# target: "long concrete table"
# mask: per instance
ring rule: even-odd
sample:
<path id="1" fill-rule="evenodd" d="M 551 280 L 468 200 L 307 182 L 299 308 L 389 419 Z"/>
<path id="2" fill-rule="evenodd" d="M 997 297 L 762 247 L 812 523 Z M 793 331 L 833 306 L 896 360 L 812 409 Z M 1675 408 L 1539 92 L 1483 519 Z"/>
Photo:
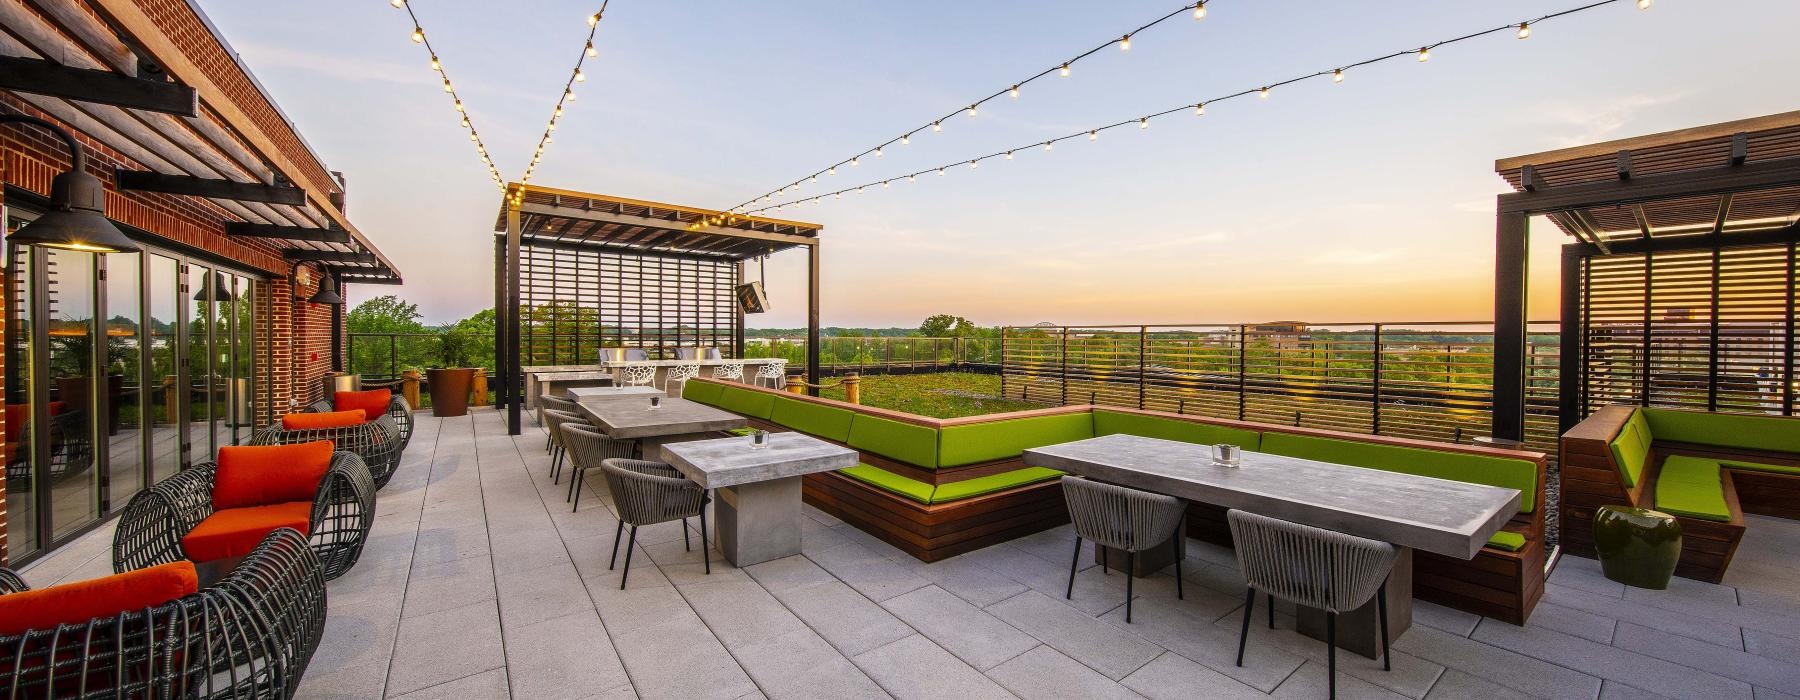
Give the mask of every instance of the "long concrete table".
<path id="1" fill-rule="evenodd" d="M 1101 481 L 1264 515 L 1392 543 L 1401 549 L 1389 579 L 1389 627 L 1395 639 L 1411 625 L 1411 550 L 1417 549 L 1470 560 L 1517 511 L 1522 494 L 1516 490 L 1248 451 L 1243 452 L 1240 467 L 1213 465 L 1211 446 L 1120 434 L 1025 450 L 1023 458 L 1028 465 L 1049 467 Z M 1339 646 L 1373 658 L 1379 654 L 1378 627 L 1374 600 L 1361 608 L 1339 616 Z M 1296 613 L 1301 632 L 1320 639 L 1325 637 L 1324 611 L 1303 608 Z"/>
<path id="2" fill-rule="evenodd" d="M 601 386 L 599 387 L 575 387 L 568 390 L 569 399 L 576 402 L 607 400 L 636 397 L 647 401 L 650 396 L 657 395 L 667 396 L 662 388 L 647 386 Z"/>
<path id="3" fill-rule="evenodd" d="M 648 395 L 636 399 L 624 398 L 596 401 L 577 401 L 577 408 L 592 424 L 611 438 L 638 440 L 644 455 L 657 455 L 656 446 L 665 443 L 714 437 L 719 432 L 748 426 L 747 418 L 697 402 L 679 398 L 662 398 L 660 408 L 651 408 Z"/>
<path id="4" fill-rule="evenodd" d="M 715 524 L 718 546 L 728 560 L 739 568 L 801 553 L 801 482 L 804 475 L 856 466 L 858 452 L 795 432 L 770 433 L 767 447 L 755 449 L 749 436 L 662 444 L 660 457 L 690 479 L 708 489 L 716 489 Z"/>

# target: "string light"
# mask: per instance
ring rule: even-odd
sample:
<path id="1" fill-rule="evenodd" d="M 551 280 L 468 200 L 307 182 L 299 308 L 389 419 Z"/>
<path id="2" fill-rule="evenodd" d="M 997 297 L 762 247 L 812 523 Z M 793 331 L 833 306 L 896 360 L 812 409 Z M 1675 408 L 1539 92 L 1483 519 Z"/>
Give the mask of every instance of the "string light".
<path id="1" fill-rule="evenodd" d="M 1517 38 L 1522 39 L 1528 39 L 1531 35 L 1531 29 L 1528 22 L 1522 22 L 1518 25 Z"/>
<path id="2" fill-rule="evenodd" d="M 405 4 L 405 0 L 390 0 L 390 5 L 395 8 L 402 8 Z"/>
<path id="3" fill-rule="evenodd" d="M 433 71 L 441 71 L 441 63 L 437 56 L 433 54 L 430 60 L 430 66 Z"/>
<path id="4" fill-rule="evenodd" d="M 1333 71 L 1333 83 L 1342 83 L 1345 78 L 1345 74 L 1343 68 L 1338 68 Z"/>
<path id="5" fill-rule="evenodd" d="M 910 133 L 907 134 L 902 136 L 899 142 L 903 145 L 910 145 Z M 816 178 L 814 181 L 816 182 Z"/>
<path id="6" fill-rule="evenodd" d="M 1205 6 L 1210 0 L 1185 3 L 1129 32 L 1111 38 L 1067 60 L 1059 62 L 1051 67 L 1009 84 L 1005 87 L 927 123 L 935 133 L 943 130 L 943 121 L 957 116 L 961 112 L 972 118 L 978 116 L 980 106 L 1004 94 L 1013 99 L 1018 99 L 1023 86 L 1048 75 L 1053 71 L 1064 78 L 1070 75 L 1074 64 L 1111 45 L 1117 44 L 1121 50 L 1129 51 L 1132 40 L 1142 32 L 1156 27 L 1191 10 L 1197 19 L 1205 17 Z M 866 155 L 896 142 L 907 145 L 911 134 L 924 128 L 923 124 L 918 127 L 907 131 L 901 136 L 878 144 L 861 152 L 857 156 Z M 755 202 L 760 196 L 747 202 L 741 203 L 728 211 L 739 211 Z M 799 179 L 789 184 L 800 184 Z"/>
<path id="7" fill-rule="evenodd" d="M 535 173 L 535 169 L 541 160 L 546 145 L 553 142 L 551 135 L 557 127 L 559 119 L 563 116 L 565 104 L 577 100 L 577 95 L 573 90 L 573 84 L 586 81 L 584 65 L 587 58 L 598 56 L 594 41 L 599 24 L 603 18 L 607 5 L 607 0 L 603 0 L 598 10 L 587 17 L 588 31 L 569 78 L 538 141 L 535 151 L 521 178 L 521 182 L 529 182 Z"/>
<path id="8" fill-rule="evenodd" d="M 1425 62 L 1429 61 L 1431 56 L 1429 47 L 1422 47 L 1418 50 L 1417 57 L 1417 61 L 1421 62 Z"/>
<path id="9" fill-rule="evenodd" d="M 1085 132 L 1091 141 L 1097 140 L 1099 132 L 1135 123 L 1146 129 L 1150 120 L 1191 109 L 1196 116 L 1205 116 L 1207 103 L 1244 97 L 1254 93 L 1265 100 L 1273 88 L 1322 77 L 1331 76 L 1335 83 L 1342 73 L 1350 69 L 1410 56 L 1415 57 L 1431 48 L 1466 41 L 1500 32 L 1511 32 L 1551 20 L 1627 0 L 1599 0 L 1588 4 L 1553 13 L 1523 22 L 1511 23 L 1427 45 L 1422 49 L 1408 49 L 1356 62 L 1343 64 L 1339 67 L 1302 75 L 1211 99 L 1188 104 L 1126 120 L 1084 130 L 1033 144 L 1042 146 L 1044 151 L 1051 151 L 1057 141 L 1074 138 Z M 973 167 L 982 160 L 997 157 L 1012 161 L 1014 151 L 1027 146 L 1018 146 L 1013 148 L 951 163 L 968 163 Z M 911 173 L 905 176 L 908 182 L 915 182 L 916 176 L 936 170 L 940 176 L 944 174 L 949 164 Z M 792 205 L 815 203 L 834 193 L 825 193 L 786 203 Z M 772 207 L 764 207 L 743 212 L 750 215 Z M 837 192 L 851 191 L 860 185 L 847 188 Z M 1639 0 L 1640 5 L 1647 5 L 1649 0 Z"/>
<path id="10" fill-rule="evenodd" d="M 422 28 L 416 25 L 412 33 L 411 38 L 414 43 L 422 43 L 425 41 L 425 37 Z"/>
<path id="11" fill-rule="evenodd" d="M 413 43 L 421 44 L 428 53 L 430 69 L 440 76 L 443 91 L 451 97 L 453 109 L 459 114 L 459 125 L 467 131 L 469 139 L 473 144 L 478 155 L 496 186 L 504 194 L 506 190 L 504 181 L 492 163 L 484 143 L 472 123 L 465 105 L 456 92 L 454 86 L 438 54 L 430 43 L 414 10 L 406 0 L 390 0 L 390 5 L 395 8 L 404 10 L 414 26 L 410 37 Z"/>
<path id="12" fill-rule="evenodd" d="M 1647 10 L 1651 8 L 1654 0 L 1637 0 L 1637 7 L 1641 10 Z"/>

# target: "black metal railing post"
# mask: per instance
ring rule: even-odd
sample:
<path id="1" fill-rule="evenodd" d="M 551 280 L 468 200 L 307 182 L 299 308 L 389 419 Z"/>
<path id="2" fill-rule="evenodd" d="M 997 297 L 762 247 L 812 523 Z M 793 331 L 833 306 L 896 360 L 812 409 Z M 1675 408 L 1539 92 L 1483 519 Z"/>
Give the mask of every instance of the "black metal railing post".
<path id="1" fill-rule="evenodd" d="M 1142 411 L 1146 406 L 1147 356 L 1147 326 L 1140 326 L 1138 362 L 1138 395 L 1137 406 Z"/>
<path id="2" fill-rule="evenodd" d="M 1374 324 L 1373 349 L 1373 364 L 1371 393 L 1372 413 L 1372 433 L 1379 435 L 1381 431 L 1381 405 L 1383 362 L 1381 342 L 1382 324 Z"/>
<path id="3" fill-rule="evenodd" d="M 1238 407 L 1237 416 L 1238 420 L 1245 420 L 1247 415 L 1246 398 L 1247 384 L 1246 380 L 1247 366 L 1247 325 L 1239 325 L 1237 376 L 1238 382 Z"/>
<path id="4" fill-rule="evenodd" d="M 397 377 L 399 374 L 397 363 L 397 334 L 389 334 L 390 346 L 390 377 Z"/>

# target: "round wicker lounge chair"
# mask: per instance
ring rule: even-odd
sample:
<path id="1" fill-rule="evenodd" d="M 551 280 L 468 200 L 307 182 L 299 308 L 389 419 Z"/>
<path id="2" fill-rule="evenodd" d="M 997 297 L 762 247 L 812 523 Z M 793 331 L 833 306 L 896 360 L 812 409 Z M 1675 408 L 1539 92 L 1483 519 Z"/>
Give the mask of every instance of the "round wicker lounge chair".
<path id="1" fill-rule="evenodd" d="M 331 440 L 338 450 L 354 453 L 364 461 L 377 489 L 384 488 L 398 467 L 402 451 L 402 441 L 398 424 L 391 415 L 383 415 L 377 419 L 343 427 L 305 428 L 287 428 L 280 420 L 257 431 L 248 442 L 252 445 L 270 445 L 293 444 L 324 440 Z"/>
<path id="2" fill-rule="evenodd" d="M 400 450 L 404 450 L 413 432 L 414 422 L 413 410 L 403 397 L 386 389 L 375 389 L 375 390 L 356 392 L 338 392 L 339 394 L 356 395 L 366 395 L 381 391 L 389 391 L 386 411 L 387 415 L 393 418 L 399 429 L 400 437 Z M 312 412 L 324 412 L 340 410 L 347 408 L 361 408 L 361 406 L 338 406 L 338 396 L 334 394 L 311 404 L 307 409 Z"/>

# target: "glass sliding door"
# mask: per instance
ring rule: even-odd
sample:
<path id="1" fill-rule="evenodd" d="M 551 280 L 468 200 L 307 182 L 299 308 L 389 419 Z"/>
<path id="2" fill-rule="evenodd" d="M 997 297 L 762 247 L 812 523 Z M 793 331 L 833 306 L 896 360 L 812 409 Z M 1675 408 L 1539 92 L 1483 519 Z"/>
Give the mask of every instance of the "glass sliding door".
<path id="1" fill-rule="evenodd" d="M 254 428 L 254 362 L 255 352 L 253 340 L 255 291 L 252 278 L 228 273 L 230 299 L 221 315 L 228 317 L 230 330 L 229 377 L 228 417 L 231 444 L 242 444 L 248 441 Z"/>
<path id="2" fill-rule="evenodd" d="M 214 322 L 213 309 L 209 288 L 212 284 L 210 268 L 190 263 L 186 267 L 186 293 L 181 297 L 188 306 L 186 336 L 184 340 L 189 407 L 184 416 L 188 424 L 186 434 L 190 444 L 186 459 L 189 466 L 212 459 L 217 446 L 213 428 L 216 422 L 215 406 L 220 385 L 214 369 L 215 361 L 212 340 Z"/>
<path id="3" fill-rule="evenodd" d="M 34 251 L 43 260 L 41 292 L 47 313 L 48 375 L 32 374 L 47 380 L 45 389 L 34 389 L 34 394 L 47 397 L 48 456 L 39 451 L 39 458 L 47 458 L 48 469 L 37 469 L 39 477 L 48 479 L 52 537 L 62 537 L 100 519 L 101 472 L 95 468 L 96 409 L 100 407 L 100 387 L 107 379 L 97 366 L 102 341 L 97 326 L 96 254 L 47 248 Z"/>
<path id="4" fill-rule="evenodd" d="M 38 485 L 33 444 L 34 420 L 29 368 L 34 356 L 31 351 L 36 315 L 30 302 L 35 286 L 31 282 L 34 268 L 31 248 L 6 244 L 3 249 L 6 257 L 5 321 L 7 325 L 4 350 L 7 369 L 4 378 L 5 407 L 4 446 L 6 477 L 7 538 L 10 556 L 15 559 L 41 551 L 36 490 Z M 6 229 L 8 233 L 26 222 L 8 216 Z"/>
<path id="5" fill-rule="evenodd" d="M 148 262 L 147 289 L 149 316 L 147 324 L 147 338 L 149 345 L 149 371 L 147 385 L 152 387 L 147 404 L 150 414 L 149 433 L 152 482 L 174 475 L 183 467 L 182 447 L 186 422 L 182 412 L 185 405 L 182 372 L 180 333 L 180 263 L 176 259 L 150 253 Z"/>
<path id="6" fill-rule="evenodd" d="M 107 417 L 101 432 L 108 462 L 104 510 L 120 508 L 145 486 L 145 408 L 148 394 L 143 373 L 143 353 L 146 348 L 143 318 L 142 253 L 104 255 L 105 363 Z"/>

